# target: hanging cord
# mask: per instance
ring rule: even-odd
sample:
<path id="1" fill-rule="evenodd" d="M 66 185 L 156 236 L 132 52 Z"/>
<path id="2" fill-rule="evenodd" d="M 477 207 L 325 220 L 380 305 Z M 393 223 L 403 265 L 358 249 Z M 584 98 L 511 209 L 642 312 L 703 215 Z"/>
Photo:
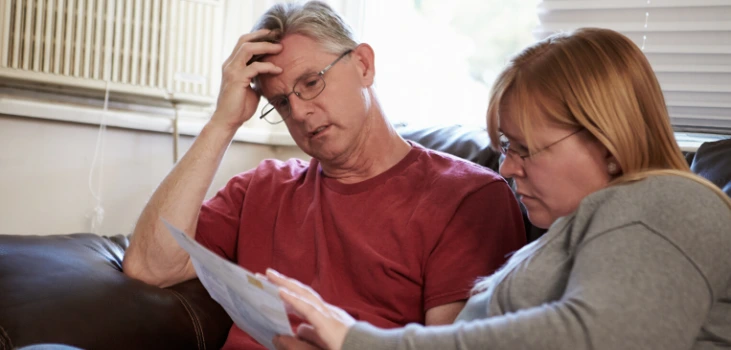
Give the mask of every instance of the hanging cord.
<path id="1" fill-rule="evenodd" d="M 175 101 L 173 92 L 167 91 L 168 97 L 172 105 L 174 112 L 174 116 L 171 122 L 172 123 L 173 145 L 173 164 L 177 164 L 179 157 L 179 149 L 178 145 L 179 141 L 179 114 L 176 101 Z"/>
<path id="2" fill-rule="evenodd" d="M 100 125 L 98 132 L 94 154 L 89 175 L 88 184 L 91 194 L 95 201 L 94 207 L 91 216 L 90 232 L 98 234 L 104 219 L 104 211 L 102 199 L 104 159 L 104 155 L 106 136 L 106 121 L 108 108 L 109 94 L 109 81 L 106 81 L 105 94 L 103 109 L 99 123 Z M 97 160 L 100 163 L 97 171 L 97 185 L 95 190 L 93 183 Z"/>

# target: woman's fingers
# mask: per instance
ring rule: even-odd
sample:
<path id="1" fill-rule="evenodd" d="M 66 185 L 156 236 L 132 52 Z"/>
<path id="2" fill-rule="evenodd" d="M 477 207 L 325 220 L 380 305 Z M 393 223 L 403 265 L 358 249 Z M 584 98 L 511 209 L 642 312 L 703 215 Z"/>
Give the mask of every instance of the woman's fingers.
<path id="1" fill-rule="evenodd" d="M 321 348 L 306 342 L 290 336 L 276 336 L 273 340 L 274 345 L 277 350 L 316 350 Z"/>
<path id="2" fill-rule="evenodd" d="M 280 290 L 280 296 L 285 302 L 291 306 L 297 316 L 306 320 L 316 326 L 320 326 L 324 318 L 326 317 L 325 310 L 312 302 L 284 288 Z"/>
<path id="3" fill-rule="evenodd" d="M 296 334 L 298 338 L 305 340 L 310 343 L 314 344 L 321 348 L 327 348 L 327 346 L 317 333 L 314 327 L 309 324 L 303 323 L 298 326 Z"/>
<path id="4" fill-rule="evenodd" d="M 300 318 L 303 318 L 303 316 L 299 314 L 298 313 L 289 303 L 285 303 L 285 310 L 287 314 L 293 314 Z M 269 280 L 266 275 L 256 272 L 255 275 L 256 277 L 267 281 L 271 283 L 272 281 Z"/>
<path id="5" fill-rule="evenodd" d="M 294 279 L 287 277 L 272 269 L 267 269 L 266 274 L 267 277 L 271 282 L 280 287 L 284 287 L 295 294 L 313 302 L 323 303 L 321 297 L 313 290 L 309 287 Z"/>
<path id="6" fill-rule="evenodd" d="M 269 269 L 266 274 L 270 282 L 280 287 L 280 295 L 284 302 L 292 307 L 298 315 L 312 325 L 298 330 L 298 334 L 304 339 L 319 344 L 328 349 L 340 349 L 348 331 L 355 321 L 348 313 L 341 309 L 324 302 L 318 294 L 309 287 L 295 280 L 282 275 L 273 270 Z"/>

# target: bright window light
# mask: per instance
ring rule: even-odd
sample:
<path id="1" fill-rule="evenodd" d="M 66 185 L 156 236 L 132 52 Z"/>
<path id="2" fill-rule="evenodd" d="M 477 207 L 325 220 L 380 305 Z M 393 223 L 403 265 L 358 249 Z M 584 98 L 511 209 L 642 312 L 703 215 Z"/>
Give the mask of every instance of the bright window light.
<path id="1" fill-rule="evenodd" d="M 536 7 L 540 0 L 370 0 L 365 2 L 361 40 L 372 45 L 376 53 L 376 91 L 391 122 L 422 126 L 429 125 L 456 124 L 484 126 L 489 92 L 492 82 L 504 65 L 508 58 L 535 40 L 532 33 L 538 22 Z"/>

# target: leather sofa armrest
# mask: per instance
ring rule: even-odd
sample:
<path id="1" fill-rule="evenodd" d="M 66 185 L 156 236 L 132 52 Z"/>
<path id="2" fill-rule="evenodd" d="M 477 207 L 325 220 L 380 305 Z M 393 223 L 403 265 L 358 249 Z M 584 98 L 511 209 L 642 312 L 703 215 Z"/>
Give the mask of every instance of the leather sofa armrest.
<path id="1" fill-rule="evenodd" d="M 166 289 L 158 288 L 130 278 L 122 273 L 122 260 L 127 244 L 127 237 L 117 236 L 111 238 L 88 234 L 71 235 L 31 236 L 0 235 L 0 340 L 3 334 L 10 347 L 41 343 L 60 343 L 88 349 L 98 348 L 111 349 L 220 348 L 224 343 L 232 322 L 223 309 L 211 298 L 198 280 L 191 280 Z"/>

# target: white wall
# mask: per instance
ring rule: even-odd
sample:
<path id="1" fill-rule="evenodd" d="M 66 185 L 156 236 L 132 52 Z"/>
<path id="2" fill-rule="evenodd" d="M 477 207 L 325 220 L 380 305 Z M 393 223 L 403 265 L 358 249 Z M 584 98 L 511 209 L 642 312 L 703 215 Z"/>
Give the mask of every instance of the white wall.
<path id="1" fill-rule="evenodd" d="M 89 178 L 98 132 L 97 126 L 0 115 L 0 234 L 57 234 L 81 232 L 90 232 L 91 217 L 96 203 L 89 188 Z M 107 128 L 104 159 L 102 199 L 105 215 L 99 234 L 130 234 L 139 214 L 156 187 L 172 167 L 172 136 L 167 134 L 116 128 Z M 308 159 L 298 148 L 287 146 L 270 146 L 239 142 L 233 142 L 207 196 L 212 196 L 231 176 L 254 167 L 263 159 L 270 158 L 286 159 L 294 157 Z M 181 157 L 192 143 L 193 137 L 182 136 L 180 142 Z"/>

